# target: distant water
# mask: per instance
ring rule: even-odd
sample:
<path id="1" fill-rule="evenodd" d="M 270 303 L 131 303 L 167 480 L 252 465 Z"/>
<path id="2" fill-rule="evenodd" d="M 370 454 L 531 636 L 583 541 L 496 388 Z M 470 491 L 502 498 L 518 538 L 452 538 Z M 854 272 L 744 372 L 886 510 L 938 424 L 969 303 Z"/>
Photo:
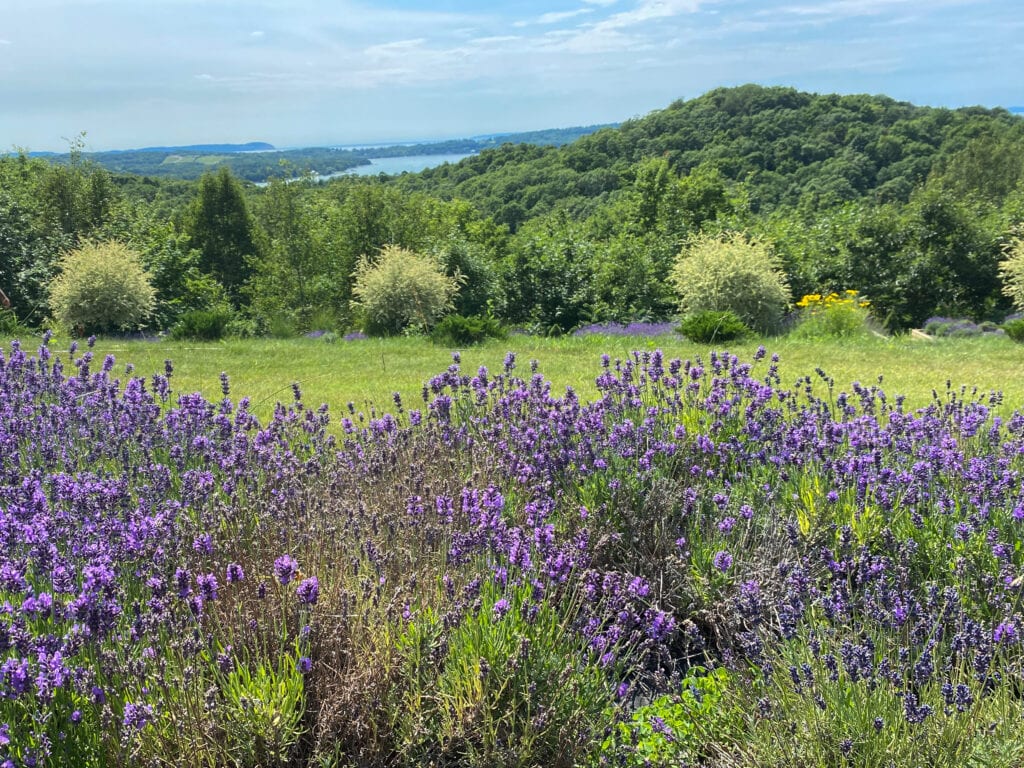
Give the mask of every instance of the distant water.
<path id="1" fill-rule="evenodd" d="M 404 172 L 417 172 L 447 163 L 456 163 L 471 155 L 465 154 L 442 154 L 440 155 L 420 155 L 401 157 L 377 158 L 370 158 L 370 165 L 359 166 L 341 174 L 331 174 L 335 175 L 344 175 L 373 176 L 381 173 L 390 174 L 400 174 Z"/>

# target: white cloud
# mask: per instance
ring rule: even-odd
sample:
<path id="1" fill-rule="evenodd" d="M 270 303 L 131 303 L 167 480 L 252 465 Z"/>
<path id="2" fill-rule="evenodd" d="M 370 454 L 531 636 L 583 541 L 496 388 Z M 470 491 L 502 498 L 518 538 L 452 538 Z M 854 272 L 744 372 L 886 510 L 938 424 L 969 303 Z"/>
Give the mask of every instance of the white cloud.
<path id="1" fill-rule="evenodd" d="M 561 50 L 579 54 L 595 54 L 622 51 L 641 52 L 656 47 L 652 37 L 635 29 L 651 22 L 670 19 L 679 16 L 694 13 L 700 9 L 702 0 L 639 0 L 633 9 L 612 14 L 599 22 L 581 24 L 576 34 L 566 38 L 558 46 Z"/>
<path id="2" fill-rule="evenodd" d="M 546 25 L 555 23 L 582 15 L 590 13 L 594 10 L 590 8 L 579 8 L 581 9 L 561 12 L 551 12 L 541 15 L 537 20 L 538 24 Z"/>
<path id="3" fill-rule="evenodd" d="M 839 19 L 861 16 L 880 15 L 889 12 L 905 11 L 909 8 L 918 8 L 923 11 L 932 10 L 938 7 L 977 4 L 979 0 L 832 0 L 809 4 L 783 6 L 760 12 L 773 15 L 786 14 L 800 16 Z"/>
<path id="4" fill-rule="evenodd" d="M 516 21 L 512 25 L 517 28 L 522 28 L 534 25 L 550 25 L 573 18 L 592 13 L 594 9 L 589 7 L 585 7 L 574 10 L 544 13 L 540 16 L 533 19 Z"/>
<path id="5" fill-rule="evenodd" d="M 634 10 L 614 14 L 604 21 L 597 24 L 596 28 L 613 29 L 618 29 L 632 26 L 653 20 L 669 18 L 699 10 L 702 0 L 642 0 Z"/>
<path id="6" fill-rule="evenodd" d="M 265 37 L 266 33 L 262 30 L 254 30 L 250 35 L 251 38 L 256 39 L 260 39 Z"/>

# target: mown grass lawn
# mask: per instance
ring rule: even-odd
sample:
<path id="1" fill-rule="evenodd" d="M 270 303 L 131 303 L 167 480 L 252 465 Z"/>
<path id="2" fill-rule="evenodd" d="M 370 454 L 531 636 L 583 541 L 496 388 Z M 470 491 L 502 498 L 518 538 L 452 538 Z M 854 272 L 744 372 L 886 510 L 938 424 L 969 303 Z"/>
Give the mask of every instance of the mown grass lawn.
<path id="1" fill-rule="evenodd" d="M 329 343 L 316 339 L 291 339 L 230 340 L 216 343 L 126 341 L 101 338 L 94 349 L 97 359 L 114 353 L 120 372 L 130 362 L 141 375 L 161 371 L 167 358 L 174 364 L 172 386 L 177 392 L 198 391 L 211 398 L 219 397 L 221 371 L 230 375 L 232 397 L 250 396 L 256 414 L 268 416 L 276 402 L 291 400 L 291 383 L 299 382 L 306 404 L 327 403 L 335 413 L 351 402 L 362 408 L 369 401 L 388 408 L 396 391 L 410 404 L 419 398 L 423 382 L 450 365 L 452 350 L 419 338 L 374 339 Z M 979 392 L 1002 391 L 1007 412 L 1024 405 L 1024 346 L 999 337 L 939 340 L 931 343 L 902 338 L 847 341 L 804 341 L 776 338 L 730 343 L 729 350 L 748 360 L 760 344 L 780 355 L 783 384 L 793 385 L 799 377 L 810 376 L 819 387 L 818 367 L 835 381 L 836 390 L 848 389 L 853 381 L 874 385 L 880 375 L 888 395 L 906 395 L 909 405 L 923 405 L 949 382 L 955 387 L 978 388 Z M 507 351 L 515 352 L 522 371 L 533 359 L 558 392 L 571 385 L 583 398 L 595 394 L 594 379 L 602 353 L 621 358 L 636 349 L 661 349 L 668 358 L 692 359 L 723 347 L 693 344 L 677 336 L 630 338 L 597 335 L 585 337 L 543 338 L 516 336 L 461 351 L 463 371 L 474 371 L 481 365 L 498 371 Z M 66 350 L 67 342 L 54 344 L 54 350 Z"/>

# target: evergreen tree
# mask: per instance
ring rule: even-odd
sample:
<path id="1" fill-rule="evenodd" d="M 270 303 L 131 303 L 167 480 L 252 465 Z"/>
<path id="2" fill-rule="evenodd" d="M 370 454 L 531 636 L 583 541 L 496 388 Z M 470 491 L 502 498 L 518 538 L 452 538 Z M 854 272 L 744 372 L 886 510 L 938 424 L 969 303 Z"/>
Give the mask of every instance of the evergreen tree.
<path id="1" fill-rule="evenodd" d="M 199 184 L 199 194 L 190 211 L 186 226 L 190 246 L 200 252 L 199 265 L 201 270 L 214 276 L 224 287 L 234 302 L 239 303 L 242 287 L 252 274 L 252 262 L 258 254 L 254 227 L 241 186 L 226 166 L 217 172 L 204 175 Z"/>

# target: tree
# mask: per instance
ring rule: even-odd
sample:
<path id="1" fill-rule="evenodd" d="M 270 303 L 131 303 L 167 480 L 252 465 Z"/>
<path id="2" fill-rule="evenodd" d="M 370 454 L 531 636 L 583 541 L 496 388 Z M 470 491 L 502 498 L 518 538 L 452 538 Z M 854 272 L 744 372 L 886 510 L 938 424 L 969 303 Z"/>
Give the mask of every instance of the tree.
<path id="1" fill-rule="evenodd" d="M 314 315 L 327 315 L 332 301 L 325 254 L 314 242 L 312 219 L 317 212 L 308 208 L 303 185 L 274 178 L 265 190 L 257 211 L 265 238 L 265 245 L 250 286 L 254 309 L 263 318 L 276 317 L 286 319 L 298 330 L 310 330 Z"/>
<path id="2" fill-rule="evenodd" d="M 214 276 L 223 286 L 236 304 L 241 303 L 242 288 L 253 272 L 252 262 L 258 254 L 255 229 L 241 186 L 225 166 L 216 173 L 208 173 L 200 180 L 198 197 L 193 204 L 186 219 L 186 229 L 190 246 L 199 252 L 199 268 Z"/>
<path id="3" fill-rule="evenodd" d="M 595 243 L 587 236 L 582 227 L 561 214 L 529 222 L 519 231 L 504 262 L 502 274 L 504 312 L 506 318 L 515 322 L 527 322 L 539 327 L 542 332 L 565 332 L 591 319 L 595 306 L 594 267 Z"/>

